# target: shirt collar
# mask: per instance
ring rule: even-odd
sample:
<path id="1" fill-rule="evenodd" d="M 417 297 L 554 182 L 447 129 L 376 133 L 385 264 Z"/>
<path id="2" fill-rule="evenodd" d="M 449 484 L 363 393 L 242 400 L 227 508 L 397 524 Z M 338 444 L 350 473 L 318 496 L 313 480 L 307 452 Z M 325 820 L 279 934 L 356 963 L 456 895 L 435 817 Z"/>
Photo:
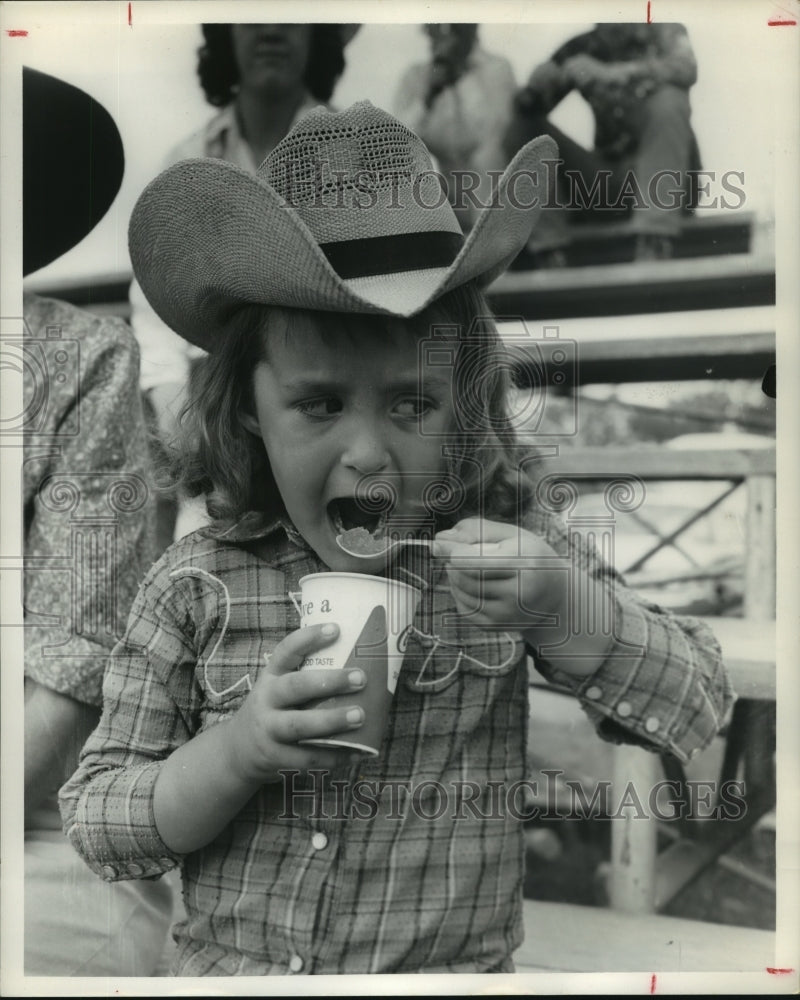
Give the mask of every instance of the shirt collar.
<path id="1" fill-rule="evenodd" d="M 223 138 L 226 133 L 231 131 L 238 135 L 238 126 L 233 101 L 220 110 L 207 124 L 205 135 L 207 142 L 215 142 Z"/>
<path id="2" fill-rule="evenodd" d="M 247 148 L 243 137 L 240 131 L 236 114 L 235 101 L 231 101 L 216 114 L 206 126 L 205 138 L 206 146 L 220 147 L 220 149 L 231 150 L 234 142 L 243 144 Z M 302 116 L 322 103 L 307 92 L 304 97 L 290 125 L 291 130 Z"/>
<path id="3" fill-rule="evenodd" d="M 243 543 L 266 539 L 271 536 L 276 535 L 284 537 L 299 547 L 311 551 L 304 539 L 287 517 L 270 518 L 260 511 L 248 511 L 233 524 L 221 531 L 213 530 L 214 537 L 227 542 Z"/>

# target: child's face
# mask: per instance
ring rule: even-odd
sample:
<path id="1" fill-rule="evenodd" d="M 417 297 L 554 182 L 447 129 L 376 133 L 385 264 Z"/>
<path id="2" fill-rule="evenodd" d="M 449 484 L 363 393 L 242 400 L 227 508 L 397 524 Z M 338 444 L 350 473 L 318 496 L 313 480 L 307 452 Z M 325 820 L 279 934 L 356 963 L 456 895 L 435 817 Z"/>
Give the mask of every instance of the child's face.
<path id="1" fill-rule="evenodd" d="M 246 427 L 262 437 L 280 494 L 291 520 L 315 552 L 334 571 L 379 572 L 386 562 L 381 556 L 368 560 L 347 555 L 336 543 L 336 534 L 369 518 L 353 500 L 367 495 L 371 483 L 388 482 L 398 496 L 387 526 L 430 523 L 430 515 L 421 503 L 424 488 L 444 472 L 443 437 L 453 427 L 452 374 L 448 367 L 419 371 L 417 339 L 410 331 L 391 337 L 381 328 L 371 329 L 362 321 L 351 331 L 345 318 L 332 318 L 333 332 L 321 337 L 315 317 L 300 313 L 287 334 L 273 323 L 267 336 L 266 357 L 254 370 L 255 419 L 242 417 Z M 371 531 L 375 519 L 365 525 Z"/>

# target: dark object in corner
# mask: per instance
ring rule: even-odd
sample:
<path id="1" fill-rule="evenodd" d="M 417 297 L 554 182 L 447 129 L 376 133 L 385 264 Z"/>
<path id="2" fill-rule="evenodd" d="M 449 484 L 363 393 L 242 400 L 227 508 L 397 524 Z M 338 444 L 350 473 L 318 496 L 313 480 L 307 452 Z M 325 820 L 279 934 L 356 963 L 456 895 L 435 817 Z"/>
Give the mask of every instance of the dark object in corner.
<path id="1" fill-rule="evenodd" d="M 768 367 L 763 377 L 762 384 L 762 390 L 764 394 L 774 399 L 776 398 L 776 365 L 774 364 Z"/>

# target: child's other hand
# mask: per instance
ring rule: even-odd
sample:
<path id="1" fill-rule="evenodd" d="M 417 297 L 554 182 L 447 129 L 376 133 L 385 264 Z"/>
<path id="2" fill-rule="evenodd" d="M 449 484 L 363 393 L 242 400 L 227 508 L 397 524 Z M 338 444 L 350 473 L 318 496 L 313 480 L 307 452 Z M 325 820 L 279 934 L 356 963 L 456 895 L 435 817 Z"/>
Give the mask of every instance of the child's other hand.
<path id="1" fill-rule="evenodd" d="M 277 780 L 281 769 L 340 769 L 349 762 L 348 751 L 329 750 L 323 747 L 297 745 L 304 739 L 329 736 L 358 728 L 363 723 L 363 710 L 356 706 L 304 709 L 304 704 L 315 699 L 359 690 L 364 686 L 365 676 L 361 670 L 297 670 L 306 656 L 333 641 L 339 633 L 336 625 L 305 627 L 290 633 L 278 644 L 243 705 L 230 722 L 234 763 L 242 780 L 259 783 Z"/>
<path id="2" fill-rule="evenodd" d="M 613 643 L 613 633 L 596 627 L 601 610 L 597 605 L 600 584 L 554 551 L 541 537 L 519 527 L 476 518 L 461 520 L 454 528 L 436 535 L 432 554 L 448 559 L 447 570 L 450 584 L 459 612 L 478 625 L 518 631 L 541 658 L 547 660 L 557 650 L 557 666 L 566 672 L 582 676 L 590 675 L 606 660 Z M 581 595 L 574 607 L 569 606 L 572 592 Z"/>
<path id="3" fill-rule="evenodd" d="M 433 555 L 447 558 L 448 579 L 459 611 L 478 625 L 520 630 L 561 622 L 567 606 L 570 563 L 561 557 L 540 537 L 517 526 L 478 518 L 467 518 L 435 536 Z"/>

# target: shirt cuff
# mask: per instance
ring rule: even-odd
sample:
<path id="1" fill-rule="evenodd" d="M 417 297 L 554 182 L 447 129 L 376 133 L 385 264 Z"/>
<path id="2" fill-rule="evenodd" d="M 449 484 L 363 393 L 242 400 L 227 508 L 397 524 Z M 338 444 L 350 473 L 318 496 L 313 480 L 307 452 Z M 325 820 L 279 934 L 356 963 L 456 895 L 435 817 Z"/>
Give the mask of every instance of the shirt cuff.
<path id="1" fill-rule="evenodd" d="M 92 870 L 106 881 L 114 881 L 157 877 L 177 867 L 182 856 L 170 850 L 159 836 L 154 818 L 153 790 L 163 763 L 155 760 L 132 772 L 126 768 L 123 773 L 113 772 L 95 779 L 79 798 L 72 823 L 64 831 L 73 846 Z M 61 801 L 63 814 L 65 797 L 62 790 Z"/>
<path id="2" fill-rule="evenodd" d="M 732 700 L 732 691 L 723 670 L 719 645 L 708 627 L 692 619 L 679 619 L 666 612 L 649 610 L 634 602 L 616 597 L 612 646 L 605 660 L 595 672 L 587 676 L 576 676 L 552 667 L 537 665 L 549 680 L 566 687 L 576 695 L 602 738 L 617 743 L 632 743 L 656 752 L 668 752 L 685 764 L 709 744 L 721 729 Z"/>

